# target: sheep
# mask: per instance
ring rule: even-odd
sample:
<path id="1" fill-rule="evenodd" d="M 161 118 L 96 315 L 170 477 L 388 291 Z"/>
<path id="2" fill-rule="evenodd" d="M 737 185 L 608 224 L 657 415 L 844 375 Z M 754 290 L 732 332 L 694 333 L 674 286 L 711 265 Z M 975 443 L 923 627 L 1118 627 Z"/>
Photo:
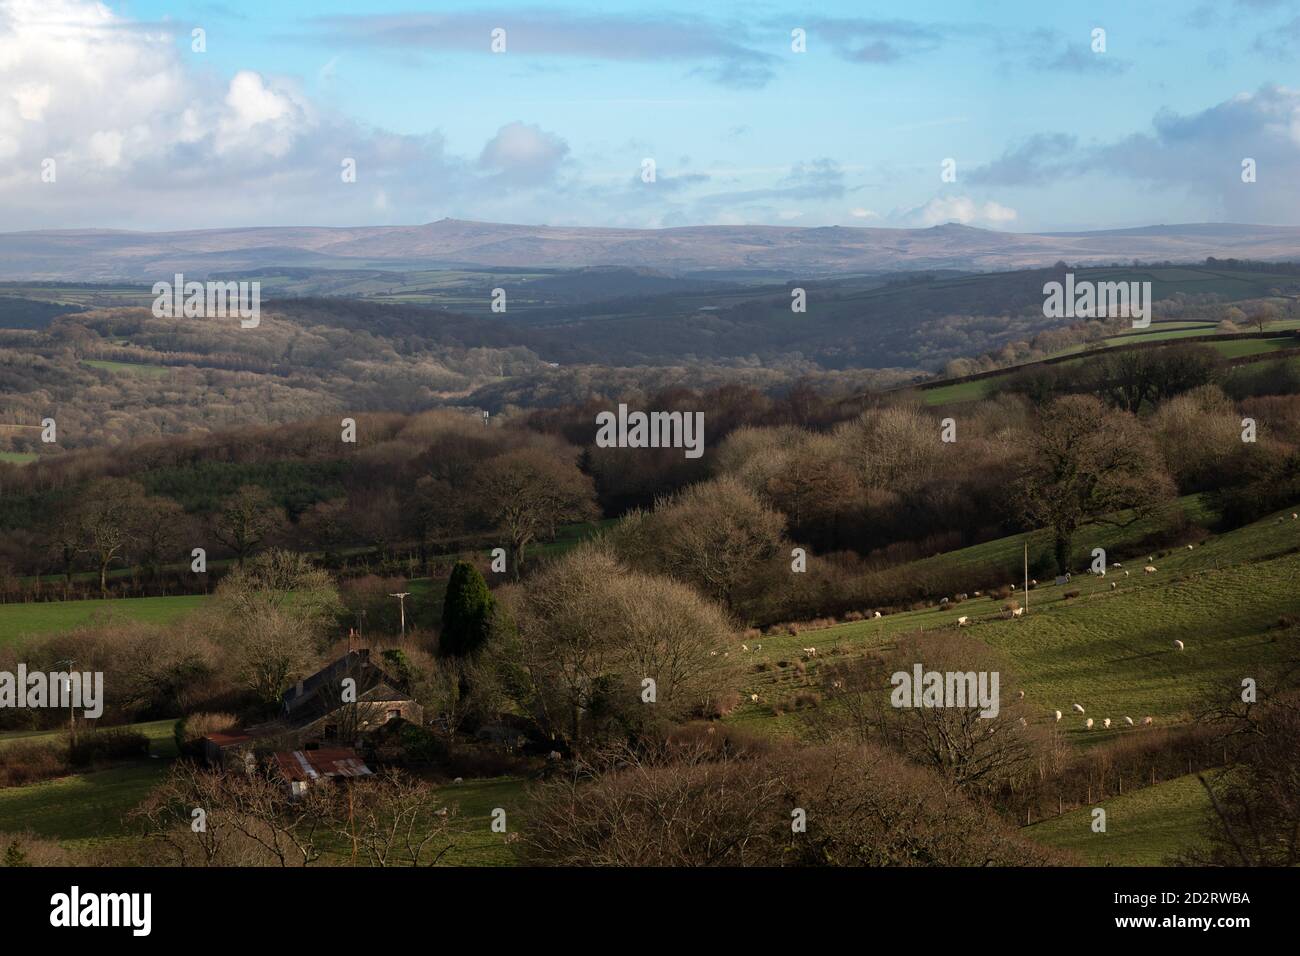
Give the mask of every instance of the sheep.
<path id="1" fill-rule="evenodd" d="M 1186 648 L 1182 640 L 1176 640 L 1173 642 L 1175 647 L 1178 651 L 1182 651 Z"/>
<path id="2" fill-rule="evenodd" d="M 759 699 L 759 695 L 756 693 L 752 693 L 750 696 L 751 702 L 757 703 Z"/>
<path id="3" fill-rule="evenodd" d="M 1072 705 L 1072 709 L 1076 712 L 1081 715 L 1086 713 L 1086 712 L 1083 706 L 1076 703 Z"/>
<path id="4" fill-rule="evenodd" d="M 1054 710 L 1054 718 L 1057 723 L 1062 719 L 1063 715 L 1060 710 Z"/>
<path id="5" fill-rule="evenodd" d="M 1012 585 L 1009 585 L 1009 589 L 1013 591 L 1018 587 L 1014 584 L 1010 584 Z"/>
<path id="6" fill-rule="evenodd" d="M 1143 719 L 1142 723 L 1144 726 L 1153 725 L 1153 718 L 1150 716 L 1148 716 Z"/>
<path id="7" fill-rule="evenodd" d="M 742 647 L 743 651 L 747 652 L 750 650 L 747 644 L 742 643 Z"/>
<path id="8" fill-rule="evenodd" d="M 941 606 L 949 604 L 949 598 L 945 596 L 945 597 L 941 598 L 939 602 Z"/>
<path id="9" fill-rule="evenodd" d="M 1128 716 L 1126 716 L 1123 718 L 1127 726 L 1134 726 L 1134 722 L 1132 718 Z"/>
<path id="10" fill-rule="evenodd" d="M 463 777 L 457 777 L 453 779 L 453 784 L 463 784 Z"/>
<path id="11" fill-rule="evenodd" d="M 762 647 L 761 643 L 757 644 L 756 645 L 756 651 L 761 651 Z"/>
<path id="12" fill-rule="evenodd" d="M 1012 613 L 1013 617 L 1019 618 L 1023 616 L 1025 609 L 1022 607 L 1013 609 Z"/>
<path id="13" fill-rule="evenodd" d="M 1144 572 L 1147 574 L 1151 574 L 1156 573 L 1158 569 L 1153 565 L 1148 564 L 1148 565 L 1144 567 Z"/>
<path id="14" fill-rule="evenodd" d="M 1094 722 L 1093 718 L 1087 718 L 1085 725 L 1087 730 L 1092 730 L 1094 726 Z"/>
<path id="15" fill-rule="evenodd" d="M 1292 513 L 1291 516 L 1291 520 L 1295 520 L 1300 517 L 1297 513 Z"/>
<path id="16" fill-rule="evenodd" d="M 1127 570 L 1124 571 L 1124 576 L 1127 577 L 1129 576 L 1130 572 Z"/>
<path id="17" fill-rule="evenodd" d="M 1103 721 L 1103 729 L 1109 729 L 1111 725 L 1111 719 L 1106 717 Z"/>
<path id="18" fill-rule="evenodd" d="M 1020 700 L 1024 700 L 1025 698 L 1025 693 L 1022 689 L 1018 693 L 1018 699 Z"/>
<path id="19" fill-rule="evenodd" d="M 817 657 L 817 649 L 814 647 L 805 647 L 801 649 L 804 653 L 810 657 Z"/>
<path id="20" fill-rule="evenodd" d="M 1153 563 L 1154 559 L 1154 556 L 1149 555 L 1147 560 L 1148 564 Z"/>
<path id="21" fill-rule="evenodd" d="M 873 619 L 878 619 L 882 618 L 882 613 L 878 611 L 875 611 L 873 615 Z"/>
<path id="22" fill-rule="evenodd" d="M 1194 550 L 1194 545 L 1190 544 L 1187 546 L 1187 550 L 1192 551 L 1190 550 Z"/>
<path id="23" fill-rule="evenodd" d="M 1031 587 L 1034 587 L 1038 585 L 1038 583 L 1036 579 L 1031 579 L 1030 584 Z"/>
<path id="24" fill-rule="evenodd" d="M 974 591 L 972 596 L 977 598 L 981 596 L 981 592 L 979 591 Z"/>
<path id="25" fill-rule="evenodd" d="M 1113 562 L 1111 566 L 1114 568 L 1122 568 L 1123 566 L 1121 562 Z"/>
<path id="26" fill-rule="evenodd" d="M 962 616 L 957 619 L 958 626 L 965 626 L 968 622 L 968 616 Z"/>
<path id="27" fill-rule="evenodd" d="M 1113 590 L 1117 590 L 1118 586 L 1118 582 L 1111 582 L 1110 585 L 1110 589 Z"/>

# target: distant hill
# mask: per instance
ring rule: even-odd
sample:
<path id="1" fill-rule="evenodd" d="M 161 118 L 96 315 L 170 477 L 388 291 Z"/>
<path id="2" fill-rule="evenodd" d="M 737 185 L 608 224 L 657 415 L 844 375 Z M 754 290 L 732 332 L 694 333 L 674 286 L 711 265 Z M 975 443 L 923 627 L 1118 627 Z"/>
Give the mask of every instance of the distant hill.
<path id="1" fill-rule="evenodd" d="M 633 267 L 677 276 L 705 272 L 751 272 L 783 277 L 928 269 L 993 270 L 1044 267 L 1063 259 L 1071 263 L 1104 264 L 1134 260 L 1192 262 L 1211 256 L 1259 260 L 1300 259 L 1300 227 L 1203 223 L 1088 232 L 1031 234 L 993 231 L 952 224 L 920 229 L 760 226 L 698 226 L 654 230 L 516 225 L 444 219 L 424 225 L 341 228 L 307 227 L 263 227 L 155 233 L 108 230 L 77 230 L 0 233 L 0 279 L 154 280 L 179 271 L 197 277 L 220 271 L 252 271 L 273 267 L 399 270 L 470 268 L 556 268 Z"/>

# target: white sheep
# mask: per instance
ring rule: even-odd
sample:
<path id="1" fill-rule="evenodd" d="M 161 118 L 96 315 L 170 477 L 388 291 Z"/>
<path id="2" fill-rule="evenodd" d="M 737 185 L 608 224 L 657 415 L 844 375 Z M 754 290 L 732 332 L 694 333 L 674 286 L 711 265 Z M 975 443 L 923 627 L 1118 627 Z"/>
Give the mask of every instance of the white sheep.
<path id="1" fill-rule="evenodd" d="M 742 643 L 742 648 L 746 653 L 750 650 L 747 644 Z"/>
<path id="2" fill-rule="evenodd" d="M 1153 718 L 1150 716 L 1146 716 L 1142 722 L 1144 726 L 1153 724 Z"/>
<path id="3" fill-rule="evenodd" d="M 1156 573 L 1158 569 L 1153 565 L 1148 564 L 1148 565 L 1144 567 L 1144 572 L 1148 574 Z"/>
<path id="4" fill-rule="evenodd" d="M 1087 730 L 1092 730 L 1094 726 L 1094 722 L 1093 718 L 1087 718 L 1085 725 Z"/>
<path id="5" fill-rule="evenodd" d="M 457 777 L 453 779 L 453 784 L 463 784 L 463 777 Z"/>
<path id="6" fill-rule="evenodd" d="M 1021 691 L 1018 691 L 1018 699 L 1020 700 L 1024 700 L 1025 698 L 1025 693 L 1023 690 L 1019 690 Z"/>
<path id="7" fill-rule="evenodd" d="M 1085 714 L 1086 712 L 1083 706 L 1076 703 L 1072 705 L 1072 709 L 1079 714 Z"/>
<path id="8" fill-rule="evenodd" d="M 1187 546 L 1187 550 L 1192 551 L 1190 550 L 1194 550 L 1194 545 L 1190 544 Z"/>
<path id="9" fill-rule="evenodd" d="M 760 696 L 756 693 L 752 693 L 750 696 L 751 702 L 758 702 Z"/>
<path id="10" fill-rule="evenodd" d="M 1175 640 L 1174 643 L 1175 648 L 1179 651 L 1183 651 L 1185 648 L 1183 641 L 1179 640 Z"/>
<path id="11" fill-rule="evenodd" d="M 1127 726 L 1134 726 L 1134 722 L 1132 718 L 1128 716 L 1126 716 L 1123 718 Z"/>
<path id="12" fill-rule="evenodd" d="M 1012 616 L 1018 618 L 1023 616 L 1024 612 L 1024 608 L 1016 608 L 1012 610 Z"/>
<path id="13" fill-rule="evenodd" d="M 873 615 L 873 619 L 878 619 L 882 618 L 882 613 L 878 611 L 875 611 Z"/>
<path id="14" fill-rule="evenodd" d="M 1297 513 L 1292 513 L 1291 516 L 1291 520 L 1295 520 L 1300 517 Z"/>
<path id="15" fill-rule="evenodd" d="M 1111 725 L 1111 719 L 1106 717 L 1103 721 L 1103 728 L 1109 729 Z"/>
<path id="16" fill-rule="evenodd" d="M 1118 586 L 1118 582 L 1110 582 L 1110 589 L 1112 590 L 1116 590 Z"/>
<path id="17" fill-rule="evenodd" d="M 965 626 L 968 622 L 968 616 L 962 616 L 957 619 L 958 626 Z"/>
<path id="18" fill-rule="evenodd" d="M 1063 715 L 1060 710 L 1055 710 L 1054 715 L 1055 721 L 1058 722 L 1062 719 Z"/>
<path id="19" fill-rule="evenodd" d="M 1127 570 L 1124 571 L 1124 576 L 1127 577 L 1129 576 L 1130 572 Z"/>
<path id="20" fill-rule="evenodd" d="M 1118 568 L 1122 568 L 1123 566 L 1121 562 L 1113 562 L 1111 567 Z"/>
<path id="21" fill-rule="evenodd" d="M 810 657 L 817 657 L 817 649 L 814 647 L 803 647 L 802 652 Z"/>

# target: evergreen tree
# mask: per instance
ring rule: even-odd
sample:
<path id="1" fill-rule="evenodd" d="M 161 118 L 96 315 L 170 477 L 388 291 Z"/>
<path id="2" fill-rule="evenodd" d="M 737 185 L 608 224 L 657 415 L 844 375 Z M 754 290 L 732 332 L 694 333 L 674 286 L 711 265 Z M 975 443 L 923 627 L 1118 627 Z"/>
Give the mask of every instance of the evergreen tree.
<path id="1" fill-rule="evenodd" d="M 472 564 L 460 560 L 453 568 L 446 590 L 443 609 L 440 651 L 444 656 L 469 657 L 477 653 L 488 637 L 494 602 L 484 578 Z"/>

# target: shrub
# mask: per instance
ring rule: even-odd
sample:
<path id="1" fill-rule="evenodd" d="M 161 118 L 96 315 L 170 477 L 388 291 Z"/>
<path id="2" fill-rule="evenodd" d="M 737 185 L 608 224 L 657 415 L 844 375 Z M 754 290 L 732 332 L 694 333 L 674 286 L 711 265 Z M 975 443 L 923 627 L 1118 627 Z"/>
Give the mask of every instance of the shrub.
<path id="1" fill-rule="evenodd" d="M 184 717 L 177 721 L 174 730 L 174 736 L 178 752 L 183 756 L 197 757 L 202 755 L 202 738 L 213 733 L 229 732 L 238 726 L 239 720 L 233 714 L 198 712 Z"/>
<path id="2" fill-rule="evenodd" d="M 63 776 L 71 772 L 67 757 L 63 750 L 50 740 L 38 741 L 15 741 L 0 748 L 0 787 L 15 787 Z"/>
<path id="3" fill-rule="evenodd" d="M 141 756 L 147 756 L 149 751 L 149 739 L 140 732 L 119 728 L 100 731 L 94 731 L 80 735 L 75 743 L 69 742 L 68 757 L 70 764 L 79 767 L 102 761 L 118 760 Z"/>

